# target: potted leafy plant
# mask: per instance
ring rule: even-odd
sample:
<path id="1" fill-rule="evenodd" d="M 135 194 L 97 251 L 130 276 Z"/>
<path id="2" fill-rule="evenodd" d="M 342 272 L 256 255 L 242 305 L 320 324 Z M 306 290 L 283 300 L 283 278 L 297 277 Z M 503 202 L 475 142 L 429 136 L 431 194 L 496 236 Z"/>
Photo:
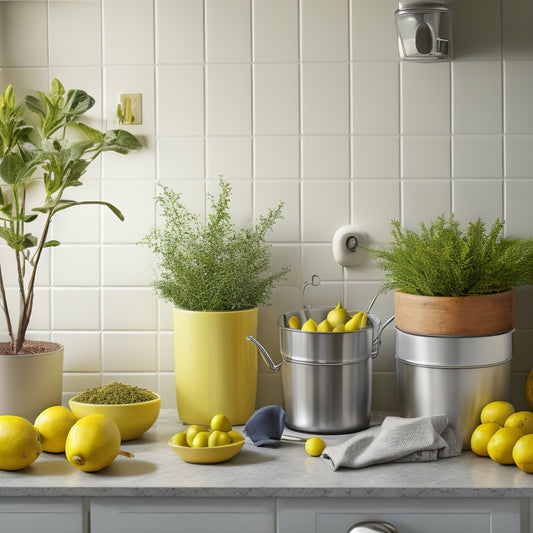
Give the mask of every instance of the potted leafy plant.
<path id="1" fill-rule="evenodd" d="M 20 414 L 31 420 L 44 408 L 61 402 L 63 347 L 55 343 L 32 341 L 26 339 L 34 304 L 36 275 L 45 249 L 59 245 L 59 241 L 48 238 L 52 220 L 63 210 L 82 205 L 93 204 L 106 206 L 122 221 L 124 215 L 113 205 L 104 201 L 92 200 L 75 201 L 65 196 L 70 188 L 82 186 L 81 179 L 88 167 L 102 152 L 111 151 L 124 154 L 141 146 L 137 138 L 124 130 L 113 130 L 103 133 L 80 122 L 80 118 L 94 105 L 95 100 L 83 90 L 66 90 L 58 79 L 53 79 L 50 91 L 26 95 L 24 103 L 17 103 L 13 86 L 8 85 L 0 99 L 0 236 L 6 243 L 5 258 L 12 257 L 18 294 L 18 314 L 8 296 L 5 259 L 0 265 L 0 300 L 9 339 L 0 344 L 0 414 Z M 66 134 L 75 130 L 76 140 L 70 141 Z M 36 366 L 36 376 L 32 378 L 31 369 Z M 44 373 L 48 367 L 52 370 L 50 374 Z"/>
<path id="2" fill-rule="evenodd" d="M 155 201 L 161 212 L 162 225 L 154 227 L 140 242 L 153 250 L 156 255 L 159 273 L 153 283 L 156 293 L 173 305 L 176 392 L 179 416 L 184 423 L 208 424 L 213 414 L 224 413 L 234 424 L 245 423 L 255 408 L 257 373 L 257 358 L 255 350 L 245 337 L 257 334 L 258 305 L 268 304 L 274 284 L 287 274 L 287 267 L 272 273 L 270 266 L 270 247 L 266 241 L 266 235 L 280 217 L 283 203 L 258 218 L 255 225 L 236 228 L 232 222 L 229 210 L 231 185 L 221 177 L 219 183 L 221 191 L 217 200 L 209 194 L 211 210 L 204 224 L 199 215 L 189 211 L 182 202 L 180 194 L 163 185 Z"/>
<path id="3" fill-rule="evenodd" d="M 394 304 L 396 327 L 396 369 L 399 409 L 401 416 L 422 416 L 445 412 L 463 440 L 463 447 L 469 447 L 471 433 L 478 424 L 481 408 L 491 401 L 509 399 L 510 389 L 515 286 L 533 283 L 533 239 L 503 238 L 502 233 L 504 223 L 497 218 L 488 233 L 481 219 L 469 223 L 464 230 L 452 215 L 447 221 L 442 215 L 428 225 L 421 224 L 419 232 L 403 229 L 397 220 L 393 221 L 392 241 L 386 249 L 373 249 L 369 252 L 377 258 L 377 263 L 385 272 L 384 289 L 394 289 Z"/>

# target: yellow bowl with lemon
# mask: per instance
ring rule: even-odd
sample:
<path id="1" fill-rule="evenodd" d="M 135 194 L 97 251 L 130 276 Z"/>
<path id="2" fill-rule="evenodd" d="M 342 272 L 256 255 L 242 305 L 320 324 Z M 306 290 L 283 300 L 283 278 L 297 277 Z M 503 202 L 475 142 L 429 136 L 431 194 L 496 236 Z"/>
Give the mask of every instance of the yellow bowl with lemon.
<path id="1" fill-rule="evenodd" d="M 72 412 L 79 418 L 95 413 L 101 413 L 110 416 L 116 423 L 120 431 L 122 441 L 133 440 L 140 437 L 144 433 L 154 424 L 159 415 L 161 403 L 161 396 L 155 393 L 156 399 L 141 402 L 122 404 L 101 404 L 85 403 L 77 401 L 75 397 L 69 400 L 69 406 Z"/>
<path id="2" fill-rule="evenodd" d="M 208 447 L 198 447 L 180 446 L 169 441 L 168 444 L 177 455 L 184 461 L 188 463 L 205 464 L 212 464 L 221 463 L 229 460 L 236 456 L 242 448 L 245 442 L 244 439 L 227 445 Z"/>

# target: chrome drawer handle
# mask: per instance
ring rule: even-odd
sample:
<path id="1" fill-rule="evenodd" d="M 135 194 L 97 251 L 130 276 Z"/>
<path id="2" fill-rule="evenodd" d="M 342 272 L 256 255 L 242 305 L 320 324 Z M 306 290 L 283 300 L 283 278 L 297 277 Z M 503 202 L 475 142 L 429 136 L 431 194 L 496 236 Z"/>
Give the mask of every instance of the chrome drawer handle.
<path id="1" fill-rule="evenodd" d="M 389 523 L 378 521 L 367 521 L 363 522 L 360 522 L 350 527 L 347 533 L 399 533 L 397 529 Z"/>

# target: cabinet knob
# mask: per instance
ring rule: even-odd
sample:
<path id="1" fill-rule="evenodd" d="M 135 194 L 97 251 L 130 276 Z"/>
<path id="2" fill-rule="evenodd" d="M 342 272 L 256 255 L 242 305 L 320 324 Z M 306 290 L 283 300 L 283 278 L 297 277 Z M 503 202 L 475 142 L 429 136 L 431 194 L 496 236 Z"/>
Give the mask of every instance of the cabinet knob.
<path id="1" fill-rule="evenodd" d="M 367 521 L 363 522 L 360 522 L 350 527 L 347 533 L 399 533 L 397 529 L 389 523 L 378 521 Z"/>

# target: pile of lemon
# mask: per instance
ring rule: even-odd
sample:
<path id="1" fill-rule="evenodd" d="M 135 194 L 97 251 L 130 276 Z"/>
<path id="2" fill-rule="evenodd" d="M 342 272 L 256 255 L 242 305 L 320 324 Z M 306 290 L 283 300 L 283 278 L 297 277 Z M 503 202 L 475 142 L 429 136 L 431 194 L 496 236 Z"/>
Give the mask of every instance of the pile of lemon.
<path id="1" fill-rule="evenodd" d="M 340 301 L 337 306 L 329 312 L 324 320 L 318 323 L 310 317 L 302 326 L 297 315 L 291 316 L 288 321 L 288 326 L 293 329 L 301 329 L 302 331 L 321 332 L 350 332 L 365 329 L 367 322 L 367 315 L 364 311 L 355 312 L 352 317 L 343 307 Z"/>
<path id="2" fill-rule="evenodd" d="M 243 435 L 238 432 L 233 430 L 232 423 L 226 415 L 222 414 L 216 414 L 211 419 L 209 428 L 195 424 L 189 425 L 186 430 L 175 434 L 169 439 L 169 443 L 176 445 L 197 448 L 214 447 L 227 445 L 245 440 Z"/>
<path id="3" fill-rule="evenodd" d="M 23 417 L 12 415 L 0 415 L 0 470 L 20 470 L 27 467 L 37 460 L 43 451 L 53 453 L 64 453 L 69 463 L 82 471 L 91 472 L 100 470 L 110 465 L 120 452 L 121 435 L 118 427 L 111 417 L 101 414 L 92 414 L 79 419 L 66 407 L 58 405 L 46 409 L 38 415 L 33 424 Z"/>
<path id="4" fill-rule="evenodd" d="M 496 462 L 505 465 L 515 465 L 522 470 L 529 473 L 533 473 L 533 411 L 516 411 L 513 405 L 506 401 L 495 401 L 488 404 L 482 409 L 480 417 L 481 424 L 476 427 L 471 436 L 471 449 L 476 455 L 489 457 Z"/>

